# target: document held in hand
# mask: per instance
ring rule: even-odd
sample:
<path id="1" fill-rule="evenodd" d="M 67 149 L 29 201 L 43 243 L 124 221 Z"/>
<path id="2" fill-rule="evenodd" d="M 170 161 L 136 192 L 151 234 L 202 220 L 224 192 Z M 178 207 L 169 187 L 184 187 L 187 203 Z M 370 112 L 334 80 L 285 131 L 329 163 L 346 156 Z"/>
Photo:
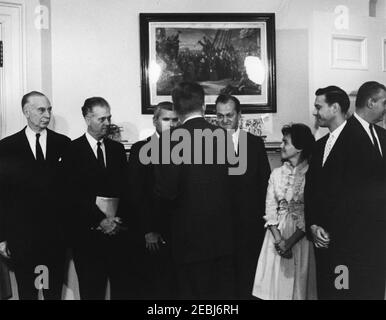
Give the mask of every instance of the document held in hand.
<path id="1" fill-rule="evenodd" d="M 99 197 L 99 195 L 96 199 L 96 204 L 99 209 L 106 215 L 106 218 L 112 218 L 116 216 L 117 210 L 119 203 L 119 198 L 111 198 Z"/>

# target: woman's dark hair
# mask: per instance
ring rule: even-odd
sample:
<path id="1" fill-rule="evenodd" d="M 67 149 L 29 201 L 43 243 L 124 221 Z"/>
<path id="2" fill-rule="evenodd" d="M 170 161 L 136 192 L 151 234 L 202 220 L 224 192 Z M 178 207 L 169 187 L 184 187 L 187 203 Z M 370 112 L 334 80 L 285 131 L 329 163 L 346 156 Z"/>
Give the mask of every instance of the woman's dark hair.
<path id="1" fill-rule="evenodd" d="M 301 123 L 294 123 L 285 126 L 282 128 L 282 132 L 283 136 L 290 135 L 292 143 L 297 150 L 302 150 L 301 157 L 308 160 L 310 159 L 315 140 L 311 130 L 308 126 Z"/>

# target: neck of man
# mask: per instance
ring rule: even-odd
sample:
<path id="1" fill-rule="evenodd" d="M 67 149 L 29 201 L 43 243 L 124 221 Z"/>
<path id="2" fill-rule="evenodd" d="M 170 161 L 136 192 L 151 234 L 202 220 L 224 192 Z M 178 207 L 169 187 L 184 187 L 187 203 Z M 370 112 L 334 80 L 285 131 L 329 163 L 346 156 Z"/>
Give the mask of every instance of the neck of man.
<path id="1" fill-rule="evenodd" d="M 99 135 L 93 132 L 92 133 L 89 129 L 87 130 L 88 134 L 90 134 L 95 140 L 99 141 L 103 139 L 105 137 L 100 135 Z"/>
<path id="2" fill-rule="evenodd" d="M 328 128 L 331 134 L 334 131 L 341 125 L 346 121 L 346 119 L 344 115 L 339 115 L 341 116 L 337 116 L 328 127 Z"/>
<path id="3" fill-rule="evenodd" d="M 203 116 L 203 111 L 196 111 L 185 115 L 181 115 L 180 118 L 182 123 L 186 121 L 185 120 L 191 117 L 196 116 Z"/>
<path id="4" fill-rule="evenodd" d="M 359 110 L 357 107 L 355 112 L 358 114 L 356 115 L 358 115 L 363 119 L 369 123 L 374 123 L 376 122 L 375 119 L 373 119 L 367 111 L 366 108 L 360 108 Z"/>

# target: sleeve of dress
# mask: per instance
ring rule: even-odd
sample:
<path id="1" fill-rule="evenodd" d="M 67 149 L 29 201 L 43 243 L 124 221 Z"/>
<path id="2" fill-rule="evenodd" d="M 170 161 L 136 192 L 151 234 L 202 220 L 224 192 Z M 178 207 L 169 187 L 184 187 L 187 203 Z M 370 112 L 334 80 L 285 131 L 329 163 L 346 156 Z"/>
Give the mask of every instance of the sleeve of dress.
<path id="1" fill-rule="evenodd" d="M 302 212 L 298 214 L 298 218 L 296 222 L 296 227 L 301 230 L 301 231 L 306 232 L 306 229 L 304 215 L 304 206 L 302 204 L 301 208 L 298 209 L 303 211 L 303 212 Z"/>
<path id="2" fill-rule="evenodd" d="M 277 208 L 278 204 L 275 195 L 274 189 L 275 181 L 275 177 L 277 173 L 277 170 L 274 170 L 271 175 L 268 184 L 268 186 L 266 198 L 266 207 L 265 214 L 264 218 L 266 222 L 265 224 L 265 228 L 272 225 L 278 225 L 279 223 L 277 217 Z"/>

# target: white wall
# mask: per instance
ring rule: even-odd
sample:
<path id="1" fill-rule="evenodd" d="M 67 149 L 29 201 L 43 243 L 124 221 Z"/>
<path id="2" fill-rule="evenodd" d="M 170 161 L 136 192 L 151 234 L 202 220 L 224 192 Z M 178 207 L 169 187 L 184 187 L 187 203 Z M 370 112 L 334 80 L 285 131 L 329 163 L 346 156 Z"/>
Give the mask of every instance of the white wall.
<path id="1" fill-rule="evenodd" d="M 125 123 L 126 135 L 130 141 L 136 141 L 141 130 L 152 129 L 151 116 L 141 115 L 139 31 L 139 12 L 277 12 L 277 36 L 278 113 L 273 116 L 274 132 L 268 138 L 273 141 L 281 138 L 280 130 L 282 125 L 290 120 L 307 122 L 308 94 L 308 43 L 306 29 L 298 30 L 300 28 L 305 28 L 308 23 L 299 24 L 299 10 L 294 14 L 294 6 L 303 5 L 301 0 L 298 5 L 295 0 L 290 7 L 291 15 L 286 14 L 288 8 L 283 5 L 283 1 L 258 1 L 252 0 L 230 1 L 214 0 L 210 1 L 168 0 L 146 1 L 106 0 L 51 0 L 52 20 L 52 81 L 53 103 L 56 115 L 56 129 L 74 138 L 83 133 L 84 126 L 80 111 L 80 107 L 86 97 L 94 95 L 104 96 L 112 104 L 113 120 L 117 123 Z M 286 29 L 280 29 L 280 25 L 284 25 Z"/>
<path id="2" fill-rule="evenodd" d="M 334 10 L 337 5 L 348 5 L 353 16 L 366 16 L 368 12 L 368 0 L 243 0 L 235 1 L 213 0 L 149 0 L 145 1 L 123 0 L 9 0 L 25 3 L 26 31 L 26 90 L 42 90 L 51 98 L 54 108 L 55 118 L 52 125 L 56 130 L 75 138 L 83 133 L 85 127 L 80 112 L 80 108 L 85 98 L 94 95 L 104 96 L 112 105 L 114 122 L 125 126 L 125 138 L 133 142 L 139 139 L 140 132 L 152 130 L 151 116 L 141 115 L 139 31 L 139 12 L 276 12 L 276 47 L 278 112 L 272 116 L 273 132 L 268 133 L 268 140 L 279 140 L 281 136 L 280 130 L 282 125 L 290 121 L 301 122 L 312 125 L 313 121 L 311 114 L 314 87 L 320 83 L 341 79 L 344 83 L 343 87 L 354 87 L 345 83 L 354 81 L 344 70 L 339 71 L 337 77 L 323 77 L 316 80 L 323 72 L 315 71 L 318 66 L 315 62 L 325 58 L 325 52 L 318 53 L 319 47 L 310 34 L 315 25 L 323 26 L 329 30 L 333 24 Z M 51 21 L 49 30 L 37 30 L 33 23 L 37 17 L 35 9 L 38 4 L 46 5 L 50 9 Z M 314 11 L 323 12 L 329 16 L 330 20 L 314 19 Z M 382 0 L 379 11 L 383 12 L 384 1 Z M 322 60 L 320 68 L 324 70 L 325 60 Z M 381 19 L 376 19 L 375 26 Z"/>

